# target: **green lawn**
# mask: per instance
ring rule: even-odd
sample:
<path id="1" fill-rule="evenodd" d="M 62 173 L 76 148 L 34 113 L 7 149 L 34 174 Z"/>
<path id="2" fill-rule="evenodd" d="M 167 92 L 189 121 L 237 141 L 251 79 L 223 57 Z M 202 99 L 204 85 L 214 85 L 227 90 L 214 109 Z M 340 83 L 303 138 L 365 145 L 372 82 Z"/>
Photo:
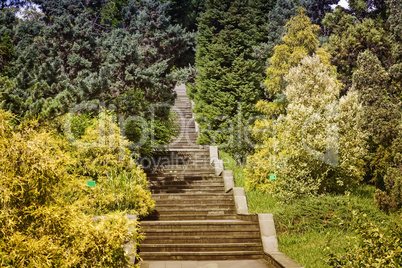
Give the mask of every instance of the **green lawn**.
<path id="1" fill-rule="evenodd" d="M 246 190 L 249 208 L 249 213 L 273 213 L 278 237 L 279 249 L 305 267 L 331 267 L 324 261 L 327 257 L 325 248 L 329 247 L 333 253 L 341 253 L 345 251 L 345 246 L 348 240 L 348 236 L 353 236 L 355 233 L 349 230 L 347 224 L 341 224 L 342 221 L 347 222 L 351 217 L 351 210 L 357 210 L 365 213 L 370 220 L 381 225 L 397 223 L 401 220 L 401 214 L 389 215 L 385 214 L 377 209 L 373 198 L 375 190 L 374 186 L 362 185 L 355 189 L 348 195 L 328 195 L 310 198 L 301 199 L 289 204 L 282 203 L 271 195 L 266 193 L 255 191 Z M 224 160 L 225 165 L 225 169 L 234 171 L 235 182 L 237 187 L 244 187 L 246 179 L 243 172 L 243 167 L 239 165 L 227 154 L 222 152 L 219 157 Z"/>

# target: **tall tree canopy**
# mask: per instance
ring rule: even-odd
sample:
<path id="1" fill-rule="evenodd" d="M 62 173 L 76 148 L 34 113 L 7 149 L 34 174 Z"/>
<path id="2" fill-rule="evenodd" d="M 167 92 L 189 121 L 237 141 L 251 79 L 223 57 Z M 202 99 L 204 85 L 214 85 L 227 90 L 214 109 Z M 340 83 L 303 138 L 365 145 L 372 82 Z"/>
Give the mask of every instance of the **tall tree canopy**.
<path id="1" fill-rule="evenodd" d="M 368 49 L 378 57 L 384 66 L 389 67 L 392 62 L 390 38 L 382 21 L 374 18 L 362 18 L 360 19 L 353 14 L 348 14 L 342 7 L 337 7 L 333 13 L 328 13 L 323 22 L 324 25 L 334 33 L 329 37 L 330 50 L 332 57 L 331 61 L 337 68 L 341 81 L 345 84 L 344 93 L 351 85 L 351 78 L 356 66 L 358 55 Z"/>
<path id="2" fill-rule="evenodd" d="M 321 25 L 322 20 L 328 12 L 332 11 L 331 5 L 333 5 L 338 4 L 339 0 L 299 0 L 300 6 L 304 7 L 307 11 L 306 13 L 309 17 L 311 20 L 313 24 Z"/>
<path id="3" fill-rule="evenodd" d="M 381 208 L 388 209 L 391 207 L 400 207 L 402 203 L 399 198 L 402 194 L 402 184 L 401 177 L 398 171 L 401 167 L 400 160 L 400 151 L 394 150 L 401 147 L 400 141 L 401 132 L 402 102 L 394 103 L 391 99 L 389 95 L 390 76 L 376 56 L 369 51 L 360 54 L 358 60 L 358 68 L 353 76 L 353 86 L 360 94 L 365 113 L 363 119 L 363 126 L 369 138 L 369 153 L 367 157 L 367 168 L 366 175 L 367 179 L 373 181 L 380 190 L 386 192 L 382 193 L 388 198 L 376 198 Z"/>
<path id="4" fill-rule="evenodd" d="M 210 143 L 224 145 L 227 151 L 238 153 L 241 158 L 251 149 L 246 143 L 244 133 L 247 123 L 256 113 L 255 104 L 262 96 L 261 82 L 263 78 L 263 71 L 264 63 L 255 59 L 253 55 L 253 47 L 266 41 L 266 32 L 268 12 L 273 5 L 272 1 L 263 0 L 259 1 L 217 1 L 207 0 L 206 5 L 206 11 L 201 14 L 199 21 L 199 34 L 197 38 L 197 51 L 196 58 L 197 76 L 194 87 L 190 93 L 196 104 L 195 109 L 201 129 L 199 141 L 202 145 Z"/>
<path id="5" fill-rule="evenodd" d="M 62 1 L 54 1 L 38 0 L 45 15 L 44 21 L 22 21 L 16 25 L 13 37 L 16 55 L 10 74 L 1 80 L 1 95 L 3 107 L 24 118 L 40 116 L 41 120 L 57 117 L 71 110 L 83 110 L 94 107 L 107 106 L 124 117 L 140 116 L 149 121 L 154 117 L 157 126 L 154 131 L 167 132 L 161 143 L 168 142 L 173 133 L 170 129 L 173 124 L 167 107 L 151 109 L 154 104 L 161 103 L 173 104 L 174 96 L 172 89 L 178 81 L 185 80 L 189 72 L 188 68 L 180 68 L 180 58 L 190 47 L 194 39 L 194 34 L 186 32 L 180 25 L 172 24 L 168 15 L 169 5 L 156 0 L 103 2 L 66 0 Z M 117 8 L 112 13 L 105 13 L 111 3 Z M 3 15 L 4 20 L 9 17 Z"/>
<path id="6" fill-rule="evenodd" d="M 282 40 L 283 44 L 276 45 L 274 48 L 274 53 L 272 57 L 269 61 L 270 65 L 266 71 L 267 76 L 265 81 L 266 93 L 268 101 L 263 100 L 259 102 L 257 106 L 260 111 L 268 115 L 278 115 L 284 112 L 286 102 L 286 98 L 282 95 L 287 83 L 284 78 L 290 69 L 298 65 L 302 58 L 315 54 L 319 55 L 323 62 L 328 63 L 330 57 L 327 51 L 320 47 L 318 39 L 319 26 L 311 23 L 311 21 L 305 13 L 305 9 L 299 8 L 296 15 L 285 26 L 286 32 Z"/>

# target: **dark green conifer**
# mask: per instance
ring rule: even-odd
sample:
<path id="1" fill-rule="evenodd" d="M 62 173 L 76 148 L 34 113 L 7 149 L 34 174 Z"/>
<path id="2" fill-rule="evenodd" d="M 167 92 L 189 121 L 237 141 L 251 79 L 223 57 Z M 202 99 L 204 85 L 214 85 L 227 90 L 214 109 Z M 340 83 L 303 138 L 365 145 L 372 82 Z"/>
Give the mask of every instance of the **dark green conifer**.
<path id="1" fill-rule="evenodd" d="M 290 20 L 290 18 L 296 14 L 297 5 L 294 0 L 285 0 L 283 1 L 278 1 L 274 7 L 269 14 L 268 37 L 267 47 L 268 57 L 271 57 L 273 54 L 273 48 L 278 44 L 282 44 L 282 38 L 285 33 L 285 27 L 286 23 Z"/>
<path id="2" fill-rule="evenodd" d="M 392 91 L 399 100 L 402 101 L 402 0 L 388 0 L 387 2 L 389 9 L 390 15 L 388 20 L 390 27 L 390 32 L 392 51 L 393 61 L 393 65 L 390 67 L 389 72 L 392 78 Z"/>
<path id="3" fill-rule="evenodd" d="M 383 65 L 389 68 L 392 61 L 391 49 L 389 37 L 385 26 L 381 21 L 370 18 L 364 18 L 360 20 L 353 15 L 347 14 L 345 10 L 338 6 L 333 13 L 328 13 L 322 23 L 333 33 L 329 38 L 330 50 L 332 57 L 331 61 L 336 67 L 341 80 L 345 86 L 343 91 L 343 95 L 351 85 L 352 76 L 354 71 L 357 67 L 357 59 L 360 53 L 368 49 L 377 56 Z"/>
<path id="4" fill-rule="evenodd" d="M 206 5 L 206 10 L 199 19 L 199 33 L 197 40 L 196 66 L 198 75 L 196 79 L 195 88 L 189 91 L 196 104 L 195 109 L 201 129 L 201 133 L 198 141 L 202 144 L 219 144 L 226 150 L 233 153 L 237 153 L 239 158 L 243 157 L 252 149 L 247 142 L 247 126 L 250 119 L 257 114 L 255 105 L 264 93 L 261 84 L 264 77 L 264 62 L 256 60 L 253 56 L 253 47 L 257 46 L 266 41 L 266 34 L 267 14 L 260 14 L 261 9 L 255 7 L 259 5 L 267 6 L 268 1 L 251 4 L 246 1 L 217 1 L 207 0 Z"/>
<path id="5" fill-rule="evenodd" d="M 172 24 L 167 12 L 170 5 L 155 0 L 103 2 L 97 1 L 64 0 L 60 1 L 38 0 L 45 15 L 44 21 L 20 21 L 16 27 L 16 54 L 11 77 L 2 80 L 0 89 L 3 108 L 10 110 L 22 118 L 32 118 L 39 117 L 41 121 L 58 117 L 69 111 L 98 109 L 103 106 L 113 110 L 124 118 L 132 116 L 141 116 L 149 125 L 153 119 L 154 125 L 155 144 L 168 143 L 175 130 L 168 106 L 153 109 L 156 103 L 173 104 L 175 95 L 172 90 L 178 81 L 184 81 L 189 73 L 189 68 L 180 68 L 180 58 L 190 47 L 194 40 L 194 34 L 186 32 L 180 25 Z M 107 14 L 101 10 L 113 4 L 116 8 Z M 146 152 L 152 152 L 152 145 L 148 140 Z M 0 21 L 7 18 L 0 16 Z"/>
<path id="6" fill-rule="evenodd" d="M 6 68 L 10 61 L 14 58 L 15 54 L 13 42 L 7 31 L 5 31 L 1 39 L 0 44 L 0 71 L 3 72 Z"/>
<path id="7" fill-rule="evenodd" d="M 321 22 L 322 20 L 328 12 L 332 11 L 331 5 L 338 4 L 339 0 L 299 0 L 300 6 L 304 7 L 307 11 L 306 13 L 309 17 L 314 25 L 315 24 L 316 24 L 321 26 Z"/>
<path id="8" fill-rule="evenodd" d="M 399 195 L 402 195 L 400 186 L 402 182 L 400 176 L 395 174 L 395 169 L 400 170 L 400 152 L 394 150 L 400 147 L 401 123 L 402 114 L 401 103 L 393 103 L 389 95 L 388 89 L 390 82 L 390 78 L 388 74 L 377 57 L 369 51 L 360 54 L 358 58 L 358 68 L 353 76 L 353 86 L 360 94 L 364 110 L 365 111 L 362 125 L 369 138 L 369 151 L 367 159 L 367 168 L 366 175 L 367 179 L 373 181 L 381 191 L 385 190 L 389 193 L 394 190 L 392 186 L 399 187 Z M 377 201 L 384 204 L 384 200 L 377 196 Z"/>

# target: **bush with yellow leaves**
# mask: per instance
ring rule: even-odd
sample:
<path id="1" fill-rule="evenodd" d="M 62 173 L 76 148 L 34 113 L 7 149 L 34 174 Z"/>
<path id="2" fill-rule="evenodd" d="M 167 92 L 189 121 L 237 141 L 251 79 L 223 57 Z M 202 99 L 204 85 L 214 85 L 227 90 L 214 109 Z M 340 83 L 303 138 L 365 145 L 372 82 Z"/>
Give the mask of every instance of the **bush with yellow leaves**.
<path id="1" fill-rule="evenodd" d="M 72 153 L 74 160 L 74 164 L 71 169 L 73 173 L 80 175 L 81 179 L 85 181 L 92 180 L 96 182 L 96 187 L 90 188 L 85 186 L 86 182 L 76 181 L 76 184 L 71 186 L 65 196 L 68 202 L 79 202 L 81 208 L 88 213 L 98 214 L 104 214 L 110 211 L 121 210 L 127 210 L 129 213 L 144 216 L 148 215 L 154 208 L 154 202 L 151 198 L 151 194 L 147 189 L 147 182 L 145 173 L 136 164 L 131 156 L 128 147 L 128 141 L 121 135 L 119 127 L 115 122 L 115 117 L 107 111 L 102 111 L 97 118 L 94 118 L 82 137 L 72 143 L 73 146 Z"/>
<path id="2" fill-rule="evenodd" d="M 129 257 L 124 250 L 125 243 L 133 240 L 136 244 L 142 239 L 137 221 L 129 223 L 124 214 L 128 212 L 144 215 L 152 208 L 153 204 L 147 191 L 145 176 L 141 170 L 132 163 L 127 150 L 121 147 L 124 152 L 122 159 L 112 154 L 112 149 L 99 146 L 95 143 L 88 147 L 69 144 L 65 139 L 56 136 L 51 132 L 39 128 L 36 122 L 27 122 L 17 126 L 12 123 L 15 119 L 10 113 L 0 110 L 0 224 L 0 267 L 129 267 Z M 89 142 L 97 130 L 90 127 L 79 143 Z M 100 208 L 98 203 L 101 195 L 111 196 L 108 205 Z M 85 184 L 89 178 L 97 180 L 99 184 L 90 190 Z M 95 220 L 91 212 L 114 212 Z M 96 176 L 84 170 L 93 170 L 97 169 Z M 91 199 L 87 207 L 82 206 Z M 128 178 L 123 183 L 121 178 Z M 115 133 L 116 138 L 121 134 Z M 130 233 L 130 229 L 137 230 Z"/>

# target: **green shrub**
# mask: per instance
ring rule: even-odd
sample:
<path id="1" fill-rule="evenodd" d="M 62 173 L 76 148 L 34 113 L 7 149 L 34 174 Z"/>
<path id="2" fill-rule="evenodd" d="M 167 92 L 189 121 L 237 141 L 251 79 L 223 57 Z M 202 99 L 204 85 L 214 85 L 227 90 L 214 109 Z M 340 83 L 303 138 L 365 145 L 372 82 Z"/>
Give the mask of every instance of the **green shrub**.
<path id="1" fill-rule="evenodd" d="M 401 229 L 396 229 L 386 230 L 368 220 L 366 214 L 353 211 L 353 216 L 350 223 L 356 234 L 355 236 L 349 238 L 346 253 L 341 255 L 335 254 L 328 248 L 329 257 L 328 262 L 332 267 L 401 267 L 402 261 L 402 234 Z"/>
<path id="2" fill-rule="evenodd" d="M 73 116 L 71 123 L 71 130 L 72 134 L 75 139 L 79 139 L 85 134 L 85 130 L 92 124 L 91 119 L 91 115 L 86 113 L 82 114 L 81 114 Z"/>

